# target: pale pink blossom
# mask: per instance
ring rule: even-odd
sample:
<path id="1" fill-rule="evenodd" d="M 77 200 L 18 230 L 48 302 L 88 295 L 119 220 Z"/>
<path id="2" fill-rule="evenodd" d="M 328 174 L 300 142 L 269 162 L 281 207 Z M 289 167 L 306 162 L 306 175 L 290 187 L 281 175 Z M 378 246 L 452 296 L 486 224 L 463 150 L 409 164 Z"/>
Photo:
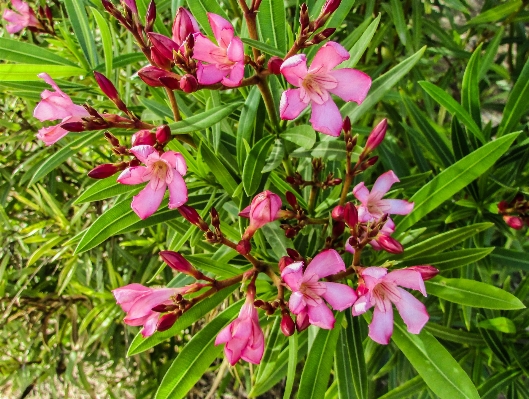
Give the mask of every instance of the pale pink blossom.
<path id="1" fill-rule="evenodd" d="M 236 364 L 241 358 L 246 361 L 255 364 L 260 364 L 264 350 L 264 336 L 261 328 L 259 324 L 259 319 L 257 311 L 254 306 L 255 292 L 255 288 L 248 288 L 246 300 L 241 309 L 238 317 L 220 332 L 216 338 L 214 345 L 225 344 L 224 351 L 227 359 L 232 366 Z"/>
<path id="2" fill-rule="evenodd" d="M 123 287 L 118 288 L 112 291 L 117 303 L 127 315 L 124 319 L 124 323 L 131 326 L 143 326 L 141 333 L 143 337 L 147 337 L 151 335 L 156 331 L 161 313 L 153 310 L 153 308 L 160 307 L 160 305 L 174 305 L 174 297 L 178 295 L 182 295 L 188 292 L 191 286 L 176 288 L 154 288 L 146 287 L 140 284 L 134 283 Z"/>
<path id="3" fill-rule="evenodd" d="M 410 333 L 419 334 L 429 318 L 426 308 L 418 299 L 401 287 L 417 290 L 426 296 L 423 278 L 420 272 L 416 270 L 405 269 L 395 270 L 389 273 L 385 267 L 367 267 L 360 272 L 361 281 L 358 288 L 359 297 L 352 307 L 352 315 L 357 316 L 364 313 L 374 306 L 373 318 L 369 326 L 369 337 L 376 342 L 384 345 L 388 344 L 393 331 L 393 312 L 392 303 L 395 305 Z"/>
<path id="4" fill-rule="evenodd" d="M 280 217 L 280 212 L 282 204 L 281 199 L 278 195 L 267 190 L 254 197 L 250 205 L 248 206 L 239 213 L 239 216 L 250 218 L 250 223 L 244 234 L 243 239 L 248 239 L 252 237 L 256 230 Z"/>
<path id="5" fill-rule="evenodd" d="M 134 196 L 131 206 L 134 211 L 142 220 L 152 215 L 157 210 L 163 199 L 167 188 L 169 189 L 169 209 L 177 208 L 184 204 L 188 200 L 187 188 L 183 178 L 187 171 L 187 166 L 183 157 L 180 153 L 172 151 L 167 151 L 161 154 L 153 147 L 148 145 L 142 145 L 131 148 L 130 152 L 134 154 L 145 166 L 140 166 L 130 167 L 123 171 L 117 180 L 119 183 L 130 185 L 143 183 L 149 181 L 145 187 L 138 195 Z"/>
<path id="6" fill-rule="evenodd" d="M 44 90 L 41 94 L 42 99 L 37 105 L 34 110 L 34 116 L 41 121 L 48 121 L 62 119 L 62 122 L 54 126 L 46 127 L 39 130 L 37 137 L 43 141 L 47 145 L 51 145 L 66 135 L 69 132 L 61 127 L 62 123 L 80 122 L 83 117 L 88 117 L 91 115 L 81 106 L 74 104 L 70 97 L 60 89 L 51 77 L 46 73 L 42 73 L 38 75 L 56 91 Z"/>
<path id="7" fill-rule="evenodd" d="M 308 323 L 312 324 L 324 329 L 333 329 L 335 321 L 334 315 L 325 302 L 329 304 L 336 310 L 343 310 L 351 306 L 358 299 L 354 289 L 344 284 L 319 280 L 323 278 L 340 272 L 345 271 L 345 264 L 336 250 L 331 249 L 323 251 L 314 257 L 303 272 L 304 263 L 300 261 L 292 263 L 285 267 L 281 273 L 282 279 L 292 291 L 288 305 L 291 312 L 296 315 L 296 322 L 300 330 Z"/>
<path id="8" fill-rule="evenodd" d="M 391 236 L 395 230 L 395 224 L 391 218 L 388 218 L 383 227 L 379 231 L 378 233 L 369 243 L 373 249 L 378 251 L 383 250 L 394 254 L 398 254 L 403 252 L 403 248 L 401 244 Z M 352 253 L 356 251 L 347 239 L 345 246 L 345 250 Z"/>
<path id="9" fill-rule="evenodd" d="M 33 27 L 37 28 L 42 27 L 40 23 L 36 17 L 34 12 L 27 3 L 21 0 L 11 0 L 12 5 L 16 11 L 8 9 L 4 9 L 3 18 L 9 23 L 5 26 L 8 33 L 13 34 L 18 32 L 27 27 Z"/>
<path id="10" fill-rule="evenodd" d="M 393 199 L 381 199 L 389 190 L 394 183 L 399 182 L 398 178 L 393 171 L 390 170 L 380 176 L 375 182 L 371 191 L 366 188 L 364 183 L 362 182 L 355 186 L 353 190 L 353 195 L 362 203 L 358 208 L 360 222 L 366 222 L 380 219 L 385 214 L 391 214 L 404 215 L 408 214 L 413 210 L 414 204 L 405 200 Z"/>
<path id="11" fill-rule="evenodd" d="M 307 59 L 305 54 L 294 55 L 283 62 L 281 66 L 281 72 L 289 83 L 300 88 L 286 90 L 282 95 L 280 105 L 280 113 L 281 119 L 290 120 L 295 119 L 310 103 L 312 107 L 311 123 L 315 130 L 332 136 L 339 136 L 342 129 L 342 118 L 340 112 L 330 94 L 334 94 L 348 102 L 353 101 L 359 104 L 363 102 L 371 85 L 371 78 L 363 72 L 351 68 L 333 69 L 338 65 L 350 58 L 349 53 L 339 44 L 331 41 L 322 46 L 316 54 L 309 69 L 306 63 Z"/>
<path id="12" fill-rule="evenodd" d="M 200 84 L 207 85 L 214 84 L 220 82 L 225 86 L 230 87 L 238 87 L 244 76 L 244 45 L 239 37 L 234 36 L 234 29 L 230 22 L 218 15 L 212 13 L 208 13 L 208 18 L 215 38 L 218 44 L 218 46 L 211 42 L 207 37 L 200 33 L 195 34 L 195 43 L 192 57 L 201 62 L 198 63 L 197 77 Z"/>

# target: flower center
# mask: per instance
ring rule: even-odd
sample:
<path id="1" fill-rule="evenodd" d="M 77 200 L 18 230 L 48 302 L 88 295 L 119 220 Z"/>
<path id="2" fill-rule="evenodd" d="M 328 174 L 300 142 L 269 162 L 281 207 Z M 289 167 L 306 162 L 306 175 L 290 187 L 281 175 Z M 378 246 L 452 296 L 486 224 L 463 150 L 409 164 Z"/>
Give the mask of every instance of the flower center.
<path id="1" fill-rule="evenodd" d="M 333 77 L 331 75 L 323 74 L 308 73 L 305 77 L 302 82 L 302 93 L 301 97 L 303 102 L 313 101 L 318 104 L 322 104 L 329 99 L 329 95 L 328 90 L 335 88 L 337 85 L 337 80 Z"/>

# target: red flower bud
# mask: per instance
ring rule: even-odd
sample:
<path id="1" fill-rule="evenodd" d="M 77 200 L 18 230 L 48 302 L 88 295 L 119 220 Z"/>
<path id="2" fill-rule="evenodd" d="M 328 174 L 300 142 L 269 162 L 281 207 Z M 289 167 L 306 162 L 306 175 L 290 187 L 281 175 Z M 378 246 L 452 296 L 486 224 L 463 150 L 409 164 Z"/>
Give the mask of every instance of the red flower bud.
<path id="1" fill-rule="evenodd" d="M 123 170 L 125 168 L 120 165 L 110 164 L 101 164 L 96 167 L 89 172 L 88 176 L 94 179 L 104 179 L 113 175 L 119 171 Z"/>
<path id="2" fill-rule="evenodd" d="M 343 123 L 343 127 L 344 132 L 351 132 L 352 127 L 351 124 L 350 118 L 348 116 L 344 119 Z"/>
<path id="3" fill-rule="evenodd" d="M 145 31 L 148 32 L 152 32 L 153 26 L 156 19 L 157 10 L 156 9 L 156 5 L 154 0 L 151 0 L 148 7 L 146 14 L 145 20 Z"/>
<path id="4" fill-rule="evenodd" d="M 171 131 L 168 125 L 164 125 L 157 128 L 155 136 L 156 136 L 156 142 L 157 140 L 160 144 L 164 144 L 168 142 L 171 138 Z"/>
<path id="5" fill-rule="evenodd" d="M 356 207 L 353 203 L 350 202 L 345 205 L 343 217 L 344 217 L 344 221 L 350 228 L 354 228 L 358 223 L 358 211 Z"/>
<path id="6" fill-rule="evenodd" d="M 364 149 L 364 153 L 368 154 L 381 144 L 385 137 L 387 129 L 387 119 L 383 119 L 371 132 L 368 138 Z"/>
<path id="7" fill-rule="evenodd" d="M 505 212 L 509 206 L 510 205 L 506 202 L 508 201 L 500 201 L 497 206 L 498 207 L 498 211 L 501 213 Z M 68 130 L 67 128 L 66 130 Z"/>
<path id="8" fill-rule="evenodd" d="M 172 313 L 168 313 L 161 316 L 158 321 L 156 330 L 159 331 L 165 331 L 172 327 L 178 318 L 178 314 L 175 312 L 170 312 Z"/>
<path id="9" fill-rule="evenodd" d="M 209 227 L 200 216 L 197 211 L 193 208 L 189 206 L 185 205 L 183 205 L 177 208 L 181 215 L 189 222 L 195 225 L 201 229 L 203 231 L 208 231 Z"/>
<path id="10" fill-rule="evenodd" d="M 201 279 L 203 276 L 203 274 L 194 268 L 180 253 L 172 251 L 160 251 L 160 255 L 164 262 L 170 267 L 174 270 L 182 273 L 187 274 L 197 279 Z"/>
<path id="11" fill-rule="evenodd" d="M 523 221 L 520 217 L 510 216 L 505 215 L 507 216 L 503 216 L 504 221 L 512 228 L 518 230 L 522 229 L 523 225 Z"/>
<path id="12" fill-rule="evenodd" d="M 83 132 L 87 129 L 86 128 L 85 124 L 82 122 L 67 122 L 60 125 L 61 127 L 62 128 L 70 132 Z"/>
<path id="13" fill-rule="evenodd" d="M 303 259 L 298 251 L 295 250 L 291 248 L 287 248 L 286 251 L 289 257 L 291 258 L 295 261 L 302 261 Z"/>
<path id="14" fill-rule="evenodd" d="M 148 130 L 141 130 L 133 134 L 131 141 L 133 146 L 146 145 L 153 146 L 156 142 L 156 137 L 154 133 L 152 133 Z"/>
<path id="15" fill-rule="evenodd" d="M 292 208 L 296 209 L 298 205 L 297 199 L 295 195 L 292 192 L 288 191 L 286 193 L 286 197 L 287 201 L 290 205 Z"/>
<path id="16" fill-rule="evenodd" d="M 338 221 L 333 224 L 332 233 L 333 237 L 338 237 L 344 232 L 345 228 L 345 223 L 341 221 Z"/>
<path id="17" fill-rule="evenodd" d="M 290 257 L 288 256 L 284 256 L 279 260 L 278 267 L 281 273 L 282 272 L 284 268 L 293 263 L 294 263 L 294 260 Z"/>
<path id="18" fill-rule="evenodd" d="M 238 252 L 242 255 L 247 255 L 251 250 L 251 245 L 250 241 L 246 239 L 242 239 L 237 245 L 236 248 L 237 252 Z"/>
<path id="19" fill-rule="evenodd" d="M 342 0 L 327 0 L 322 8 L 321 14 L 331 14 L 335 12 L 338 8 L 340 5 Z"/>
<path id="20" fill-rule="evenodd" d="M 273 74 L 279 75 L 281 72 L 280 73 L 280 68 L 284 61 L 282 58 L 276 56 L 272 56 L 269 60 L 267 66 L 270 72 Z"/>
<path id="21" fill-rule="evenodd" d="M 189 35 L 200 32 L 199 27 L 197 22 L 193 16 L 188 10 L 183 7 L 179 7 L 175 16 L 172 29 L 172 38 L 177 44 L 182 45 Z"/>
<path id="22" fill-rule="evenodd" d="M 114 102 L 118 100 L 119 100 L 119 95 L 113 83 L 107 78 L 102 74 L 98 72 L 94 72 L 94 75 L 97 83 L 101 89 L 104 94 L 108 97 Z"/>
<path id="23" fill-rule="evenodd" d="M 184 93 L 192 93 L 196 91 L 198 87 L 198 82 L 196 78 L 192 75 L 190 74 L 186 74 L 180 79 L 179 86 Z"/>
<path id="24" fill-rule="evenodd" d="M 340 205 L 338 205 L 332 210 L 331 215 L 331 216 L 334 220 L 339 221 L 343 221 L 344 215 L 344 207 Z"/>
<path id="25" fill-rule="evenodd" d="M 179 45 L 169 38 L 159 33 L 149 32 L 148 36 L 151 42 L 158 52 L 164 57 L 171 61 L 173 60 L 173 51 L 179 51 Z"/>
<path id="26" fill-rule="evenodd" d="M 151 56 L 153 63 L 157 65 L 159 67 L 164 70 L 168 70 L 171 68 L 172 62 L 172 61 L 164 56 L 153 46 L 152 45 L 150 49 L 151 51 Z"/>
<path id="27" fill-rule="evenodd" d="M 399 254 L 403 252 L 403 248 L 401 244 L 398 241 L 391 237 L 386 235 L 380 235 L 376 240 L 379 245 L 386 251 L 393 254 Z"/>
<path id="28" fill-rule="evenodd" d="M 432 266 L 428 265 L 424 265 L 420 266 L 414 266 L 406 268 L 406 270 L 414 270 L 419 272 L 424 281 L 428 280 L 433 278 L 439 274 L 439 270 L 436 268 Z"/>
<path id="29" fill-rule="evenodd" d="M 296 328 L 295 324 L 287 310 L 283 310 L 285 311 L 282 311 L 282 317 L 281 321 L 280 326 L 282 333 L 286 336 L 290 336 L 294 334 Z"/>
<path id="30" fill-rule="evenodd" d="M 138 72 L 138 76 L 148 85 L 152 87 L 159 87 L 163 86 L 159 79 L 160 78 L 168 75 L 168 72 L 162 69 L 152 66 L 146 66 L 148 67 L 141 68 Z"/>

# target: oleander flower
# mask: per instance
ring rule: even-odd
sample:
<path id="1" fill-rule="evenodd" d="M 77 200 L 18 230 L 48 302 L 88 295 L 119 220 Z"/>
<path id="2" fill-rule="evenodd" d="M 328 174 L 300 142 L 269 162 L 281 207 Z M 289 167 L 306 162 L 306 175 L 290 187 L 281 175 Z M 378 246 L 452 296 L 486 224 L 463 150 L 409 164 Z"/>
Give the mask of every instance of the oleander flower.
<path id="1" fill-rule="evenodd" d="M 278 219 L 280 216 L 280 212 L 282 204 L 281 199 L 278 195 L 267 190 L 254 197 L 250 205 L 244 209 L 239 214 L 239 216 L 250 218 L 250 223 L 243 236 L 243 239 L 249 239 L 254 235 L 255 231 L 266 224 Z"/>
<path id="2" fill-rule="evenodd" d="M 21 0 L 11 0 L 11 4 L 16 11 L 8 9 L 4 9 L 3 17 L 8 23 L 6 26 L 6 30 L 11 34 L 17 33 L 27 27 L 33 27 L 38 28 L 42 27 L 36 16 L 34 12 L 27 3 Z"/>
<path id="3" fill-rule="evenodd" d="M 280 69 L 286 80 L 298 89 L 289 89 L 282 93 L 280 105 L 280 113 L 281 119 L 290 120 L 294 119 L 310 104 L 312 108 L 312 113 L 310 121 L 315 130 L 332 136 L 339 136 L 342 129 L 342 118 L 338 107 L 330 96 L 334 94 L 348 102 L 353 101 L 359 104 L 363 102 L 371 85 L 371 78 L 363 72 L 352 68 L 334 69 L 338 65 L 350 58 L 348 51 L 338 43 L 330 41 L 321 47 L 316 54 L 309 69 L 306 64 L 307 59 L 305 54 L 294 55 L 283 62 Z"/>

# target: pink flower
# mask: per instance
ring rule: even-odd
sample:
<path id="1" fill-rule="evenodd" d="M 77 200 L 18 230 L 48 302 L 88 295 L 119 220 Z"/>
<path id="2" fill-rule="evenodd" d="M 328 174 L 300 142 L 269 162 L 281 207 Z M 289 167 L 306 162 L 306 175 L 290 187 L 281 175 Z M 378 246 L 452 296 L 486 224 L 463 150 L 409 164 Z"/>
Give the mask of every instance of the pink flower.
<path id="1" fill-rule="evenodd" d="M 243 239 L 248 239 L 252 237 L 256 230 L 269 223 L 279 218 L 279 213 L 282 205 L 281 198 L 277 195 L 267 190 L 254 197 L 251 204 L 240 212 L 239 216 L 250 218 L 250 223 L 244 234 Z"/>
<path id="2" fill-rule="evenodd" d="M 23 1 L 19 0 L 11 0 L 11 4 L 18 12 L 7 9 L 4 10 L 3 17 L 8 23 L 6 26 L 7 33 L 13 34 L 18 32 L 27 27 L 33 27 L 37 28 L 42 27 L 40 23 L 36 17 L 33 11 L 28 4 Z"/>
<path id="3" fill-rule="evenodd" d="M 81 106 L 74 104 L 70 97 L 60 89 L 50 76 L 46 73 L 42 73 L 38 75 L 56 91 L 44 90 L 41 94 L 42 99 L 37 105 L 34 110 L 34 116 L 41 121 L 46 121 L 62 119 L 61 123 L 53 126 L 40 129 L 37 135 L 38 138 L 45 142 L 46 145 L 51 145 L 66 135 L 69 132 L 61 127 L 62 123 L 79 122 L 85 117 L 89 117 L 91 115 Z"/>
<path id="4" fill-rule="evenodd" d="M 140 166 L 130 167 L 123 171 L 116 181 L 122 184 L 139 184 L 148 181 L 150 181 L 138 195 L 134 196 L 131 206 L 134 211 L 141 219 L 145 219 L 154 213 L 158 208 L 163 199 L 166 189 L 169 188 L 169 209 L 177 208 L 184 204 L 188 200 L 187 189 L 183 177 L 186 174 L 187 168 L 184 158 L 181 154 L 173 151 L 167 151 L 160 155 L 154 147 L 147 145 L 134 146 L 130 151 L 147 166 Z"/>
<path id="5" fill-rule="evenodd" d="M 233 366 L 241 359 L 254 364 L 259 364 L 262 358 L 264 350 L 264 336 L 261 328 L 259 324 L 259 319 L 257 311 L 254 306 L 255 292 L 255 288 L 249 288 L 245 302 L 240 311 L 238 318 L 232 322 L 220 332 L 215 341 L 215 345 L 225 344 L 224 351 L 229 363 Z"/>
<path id="6" fill-rule="evenodd" d="M 207 37 L 200 33 L 195 34 L 195 43 L 192 57 L 199 61 L 198 66 L 197 76 L 199 84 L 208 85 L 220 82 L 225 86 L 230 87 L 238 87 L 244 76 L 244 47 L 240 38 L 234 36 L 234 29 L 230 22 L 218 15 L 211 13 L 207 13 L 208 17 L 213 33 L 218 45 L 213 44 Z M 206 62 L 209 64 L 202 64 Z"/>
<path id="7" fill-rule="evenodd" d="M 310 69 L 307 69 L 305 54 L 299 54 L 291 57 L 284 61 L 281 67 L 281 72 L 289 83 L 300 88 L 286 90 L 282 95 L 280 105 L 280 113 L 281 119 L 290 120 L 295 119 L 310 103 L 312 107 L 311 123 L 315 130 L 332 136 L 339 136 L 342 128 L 342 119 L 339 109 L 329 94 L 334 94 L 348 102 L 353 101 L 359 104 L 363 102 L 371 85 L 371 78 L 363 72 L 349 68 L 334 70 L 337 65 L 350 58 L 349 54 L 340 44 L 330 41 L 320 48 L 313 59 Z"/>
<path id="8" fill-rule="evenodd" d="M 322 281 L 320 279 L 345 270 L 345 264 L 336 250 L 330 249 L 322 252 L 315 256 L 303 272 L 303 262 L 295 262 L 285 267 L 281 274 L 282 279 L 292 291 L 288 305 L 291 312 L 297 315 L 296 322 L 300 331 L 307 322 L 307 316 L 309 323 L 324 329 L 330 329 L 334 327 L 335 319 L 333 314 L 324 301 L 328 302 L 335 310 L 343 310 L 351 306 L 358 299 L 355 291 L 350 287 L 344 284 Z"/>
<path id="9" fill-rule="evenodd" d="M 131 326 L 143 326 L 141 333 L 143 337 L 147 337 L 151 335 L 156 331 L 161 313 L 152 309 L 163 305 L 174 305 L 174 297 L 178 295 L 182 295 L 188 292 L 191 286 L 176 288 L 152 288 L 146 287 L 140 284 L 133 283 L 123 287 L 118 288 L 112 291 L 117 303 L 127 315 L 124 320 L 124 323 Z"/>
<path id="10" fill-rule="evenodd" d="M 392 303 L 395 305 L 410 333 L 419 334 L 429 318 L 426 308 L 419 300 L 401 287 L 418 290 L 426 297 L 424 282 L 421 273 L 416 270 L 405 269 L 395 270 L 389 273 L 385 267 L 370 267 L 362 270 L 360 275 L 363 281 L 359 284 L 358 293 L 361 295 L 352 307 L 352 315 L 357 316 L 364 313 L 374 305 L 373 319 L 369 327 L 369 337 L 379 344 L 387 345 L 393 331 L 393 314 Z"/>
<path id="11" fill-rule="evenodd" d="M 393 171 L 388 171 L 380 176 L 375 182 L 371 191 L 366 188 L 363 181 L 354 187 L 353 192 L 354 196 L 362 203 L 358 208 L 359 216 L 361 222 L 365 222 L 379 219 L 385 214 L 392 214 L 405 215 L 410 213 L 413 209 L 414 203 L 403 200 L 393 199 L 381 199 L 389 190 L 395 182 L 399 182 L 398 178 Z"/>
<path id="12" fill-rule="evenodd" d="M 520 217 L 504 215 L 503 218 L 507 225 L 513 229 L 518 230 L 522 229 L 523 227 L 524 222 L 523 221 Z"/>
<path id="13" fill-rule="evenodd" d="M 386 134 L 387 128 L 387 119 L 383 119 L 371 132 L 368 137 L 366 144 L 364 148 L 364 153 L 370 153 L 380 145 L 384 139 Z"/>
<path id="14" fill-rule="evenodd" d="M 198 33 L 200 30 L 197 21 L 189 11 L 183 7 L 179 7 L 174 20 L 172 30 L 172 40 L 181 46 L 190 34 Z"/>

